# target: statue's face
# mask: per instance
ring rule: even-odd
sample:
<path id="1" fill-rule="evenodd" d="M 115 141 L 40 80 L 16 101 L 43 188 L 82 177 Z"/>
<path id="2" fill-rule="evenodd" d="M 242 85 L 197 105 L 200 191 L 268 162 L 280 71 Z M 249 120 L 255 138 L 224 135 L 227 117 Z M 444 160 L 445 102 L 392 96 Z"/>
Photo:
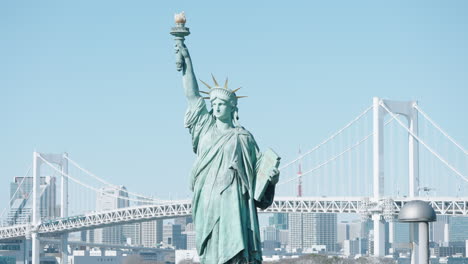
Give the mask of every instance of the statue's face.
<path id="1" fill-rule="evenodd" d="M 212 101 L 212 104 L 213 114 L 218 120 L 227 122 L 232 120 L 232 115 L 233 109 L 231 105 L 222 99 L 216 98 L 216 99 Z"/>

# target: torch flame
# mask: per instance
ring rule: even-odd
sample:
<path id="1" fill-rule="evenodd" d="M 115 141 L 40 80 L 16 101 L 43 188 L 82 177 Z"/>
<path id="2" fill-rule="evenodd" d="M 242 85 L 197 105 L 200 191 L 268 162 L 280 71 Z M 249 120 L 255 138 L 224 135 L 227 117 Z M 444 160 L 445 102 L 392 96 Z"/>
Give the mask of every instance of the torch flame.
<path id="1" fill-rule="evenodd" d="M 180 24 L 184 24 L 186 23 L 186 19 L 184 11 L 180 12 L 182 13 L 176 14 L 174 16 L 175 23 Z"/>

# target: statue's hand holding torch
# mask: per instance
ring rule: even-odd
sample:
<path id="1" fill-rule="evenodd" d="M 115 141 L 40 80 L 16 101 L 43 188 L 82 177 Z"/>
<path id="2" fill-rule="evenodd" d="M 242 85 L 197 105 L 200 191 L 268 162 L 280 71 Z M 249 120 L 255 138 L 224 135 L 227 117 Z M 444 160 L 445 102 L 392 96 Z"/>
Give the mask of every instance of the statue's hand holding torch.
<path id="1" fill-rule="evenodd" d="M 189 58 L 189 54 L 187 49 L 184 43 L 185 37 L 190 34 L 189 28 L 185 27 L 186 19 L 184 12 L 179 13 L 174 15 L 176 26 L 171 28 L 171 35 L 175 36 L 175 43 L 176 63 L 177 71 L 181 71 L 184 67 L 185 59 Z"/>

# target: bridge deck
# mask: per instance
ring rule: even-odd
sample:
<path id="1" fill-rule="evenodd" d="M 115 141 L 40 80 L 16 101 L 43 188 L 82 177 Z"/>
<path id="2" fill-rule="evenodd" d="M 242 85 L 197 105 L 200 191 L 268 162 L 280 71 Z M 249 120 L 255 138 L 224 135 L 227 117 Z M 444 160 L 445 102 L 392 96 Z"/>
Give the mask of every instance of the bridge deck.
<path id="1" fill-rule="evenodd" d="M 175 201 L 169 203 L 123 208 L 108 211 L 98 212 L 64 218 L 56 219 L 44 222 L 37 226 L 27 225 L 27 224 L 3 227 L 0 228 L 0 240 L 21 238 L 29 236 L 31 232 L 37 232 L 43 236 L 61 233 L 73 232 L 115 225 L 169 218 L 187 216 L 191 214 L 191 201 L 187 200 Z M 368 215 L 372 212 L 379 212 L 386 217 L 394 217 L 405 203 L 414 199 L 405 198 L 385 199 L 377 201 L 364 197 L 278 197 L 269 208 L 259 211 L 261 213 L 291 213 L 295 212 L 306 213 L 352 213 Z M 418 199 L 429 202 L 437 214 L 446 215 L 468 215 L 468 197 L 447 197 L 439 198 L 418 197 Z"/>

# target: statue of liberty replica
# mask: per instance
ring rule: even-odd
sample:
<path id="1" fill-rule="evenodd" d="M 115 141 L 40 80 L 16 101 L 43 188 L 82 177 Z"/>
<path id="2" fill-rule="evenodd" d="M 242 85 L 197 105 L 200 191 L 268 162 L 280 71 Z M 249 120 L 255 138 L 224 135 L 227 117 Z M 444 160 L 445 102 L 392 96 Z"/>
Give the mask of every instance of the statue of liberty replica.
<path id="1" fill-rule="evenodd" d="M 188 107 L 185 117 L 185 125 L 192 137 L 193 150 L 196 155 L 196 160 L 191 173 L 191 188 L 193 192 L 192 211 L 196 234 L 196 247 L 202 263 L 206 264 L 239 263 L 262 263 L 262 256 L 257 207 L 264 209 L 271 205 L 274 197 L 275 187 L 279 179 L 279 157 L 269 148 L 264 153 L 260 152 L 253 135 L 239 124 L 238 109 L 238 99 L 242 97 L 235 94 L 239 89 L 230 90 L 227 79 L 223 86 L 219 85 L 217 81 L 213 76 L 214 84 L 210 85 L 202 81 L 209 91 L 200 91 L 198 86 L 189 52 L 184 43 L 184 37 L 189 35 L 189 29 L 185 27 L 186 19 L 184 13 L 175 15 L 176 26 L 172 28 L 171 34 L 175 36 L 175 46 L 177 70 L 182 72 L 183 86 L 188 103 Z M 210 104 L 210 111 L 206 105 L 205 98 Z M 202 98 L 201 93 L 208 95 Z"/>

